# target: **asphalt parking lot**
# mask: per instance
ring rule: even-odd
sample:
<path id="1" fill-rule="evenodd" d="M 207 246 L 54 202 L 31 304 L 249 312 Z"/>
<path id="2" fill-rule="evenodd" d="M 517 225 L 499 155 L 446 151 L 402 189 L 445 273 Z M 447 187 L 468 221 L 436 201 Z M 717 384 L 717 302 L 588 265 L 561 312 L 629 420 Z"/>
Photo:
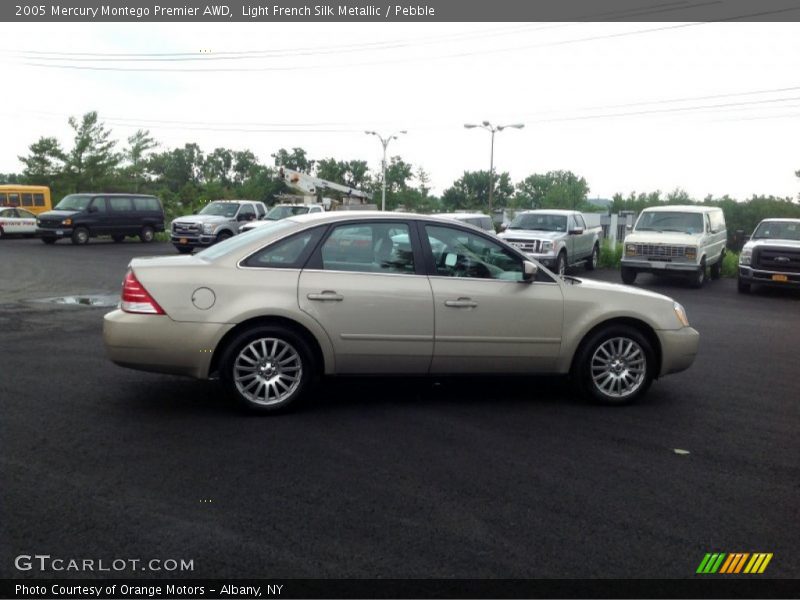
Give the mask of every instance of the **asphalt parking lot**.
<path id="1" fill-rule="evenodd" d="M 216 384 L 122 369 L 106 360 L 100 334 L 104 308 L 58 305 L 35 300 L 70 295 L 117 293 L 130 257 L 175 252 L 169 244 L 93 242 L 86 247 L 13 239 L 0 241 L 0 440 L 0 499 L 5 517 L 0 524 L 0 576 L 5 577 L 53 577 L 53 573 L 19 572 L 14 567 L 15 555 L 41 553 L 68 558 L 193 558 L 192 577 L 691 578 L 706 552 L 774 552 L 767 575 L 787 579 L 800 576 L 800 294 L 779 289 L 738 295 L 733 280 L 712 281 L 699 291 L 679 282 L 641 275 L 636 285 L 671 295 L 686 306 L 690 321 L 702 333 L 699 358 L 690 370 L 655 383 L 643 403 L 609 409 L 580 402 L 559 378 L 440 380 L 333 380 L 300 409 L 279 417 L 248 416 L 227 401 Z M 618 282 L 618 272 L 598 271 L 595 277 Z"/>

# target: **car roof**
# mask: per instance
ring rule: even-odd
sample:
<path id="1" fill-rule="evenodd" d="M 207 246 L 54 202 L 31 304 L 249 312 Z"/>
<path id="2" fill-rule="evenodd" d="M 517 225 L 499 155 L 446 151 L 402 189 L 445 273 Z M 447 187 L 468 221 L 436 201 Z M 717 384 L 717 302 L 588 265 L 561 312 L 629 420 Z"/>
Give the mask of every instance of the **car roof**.
<path id="1" fill-rule="evenodd" d="M 244 199 L 216 199 L 218 200 L 213 200 L 209 202 L 234 203 L 248 202 L 261 203 L 261 201 Z"/>
<path id="2" fill-rule="evenodd" d="M 718 207 L 698 205 L 666 205 L 662 206 L 657 206 L 645 208 L 642 212 L 681 212 L 702 213 L 720 210 L 723 210 Z"/>
<path id="3" fill-rule="evenodd" d="M 78 192 L 67 195 L 71 195 L 95 196 L 116 197 L 149 197 L 156 198 L 156 196 L 151 194 L 131 193 L 117 193 L 95 192 Z"/>
<path id="4" fill-rule="evenodd" d="M 517 214 L 553 214 L 567 216 L 575 213 L 580 211 L 569 210 L 563 209 L 537 209 L 531 210 L 518 211 Z"/>
<path id="5" fill-rule="evenodd" d="M 800 223 L 800 218 L 779 218 L 775 217 L 777 218 L 766 218 L 761 221 L 762 222 L 781 222 Z"/>
<path id="6" fill-rule="evenodd" d="M 436 213 L 433 215 L 425 215 L 428 216 L 439 216 L 453 218 L 467 218 L 484 217 L 489 218 L 489 215 L 483 213 L 477 212 L 451 212 L 449 213 Z"/>
<path id="7" fill-rule="evenodd" d="M 366 220 L 428 220 L 453 225 L 455 221 L 450 217 L 439 214 L 427 214 L 366 210 L 339 210 L 339 211 L 316 213 L 309 213 L 288 217 L 286 220 L 303 224 L 314 222 L 340 222 Z M 474 229 L 470 224 L 459 222 L 462 226 Z"/>

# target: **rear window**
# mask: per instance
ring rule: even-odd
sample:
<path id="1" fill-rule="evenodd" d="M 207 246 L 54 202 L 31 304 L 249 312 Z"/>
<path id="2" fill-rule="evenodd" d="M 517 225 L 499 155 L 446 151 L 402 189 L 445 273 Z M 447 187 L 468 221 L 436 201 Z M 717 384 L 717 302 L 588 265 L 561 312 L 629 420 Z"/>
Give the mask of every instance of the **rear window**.
<path id="1" fill-rule="evenodd" d="M 195 254 L 196 257 L 208 260 L 213 260 L 226 255 L 237 252 L 253 243 L 253 241 L 262 238 L 267 240 L 282 231 L 294 228 L 298 224 L 290 220 L 281 220 L 258 227 L 246 232 L 232 237 L 222 242 L 217 243 Z"/>
<path id="2" fill-rule="evenodd" d="M 23 193 L 21 197 L 22 199 L 21 205 L 27 207 L 33 206 L 33 195 L 30 193 Z"/>
<path id="3" fill-rule="evenodd" d="M 152 197 L 138 197 L 134 199 L 134 204 L 135 210 L 140 211 L 153 211 L 160 212 L 161 208 L 160 204 L 156 198 Z"/>
<path id="4" fill-rule="evenodd" d="M 34 193 L 33 196 L 34 206 L 41 207 L 45 206 L 45 203 L 44 194 L 40 193 Z"/>

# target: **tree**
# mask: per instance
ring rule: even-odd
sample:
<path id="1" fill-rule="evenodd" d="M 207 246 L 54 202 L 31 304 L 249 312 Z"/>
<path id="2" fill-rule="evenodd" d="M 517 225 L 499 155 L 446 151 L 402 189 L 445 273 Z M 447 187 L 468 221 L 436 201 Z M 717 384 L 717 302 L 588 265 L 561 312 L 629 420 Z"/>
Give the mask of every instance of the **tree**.
<path id="1" fill-rule="evenodd" d="M 490 180 L 490 175 L 488 171 L 465 171 L 462 177 L 442 194 L 442 203 L 447 210 L 451 211 L 467 209 L 471 209 L 484 211 L 488 209 L 488 195 Z M 504 172 L 500 175 L 494 174 L 494 187 L 493 196 L 495 207 L 507 206 L 514 190 L 508 173 Z"/>
<path id="2" fill-rule="evenodd" d="M 124 156 L 128 163 L 124 171 L 124 176 L 128 179 L 133 182 L 134 191 L 139 192 L 142 186 L 146 181 L 146 176 L 148 160 L 145 154 L 157 146 L 157 142 L 151 137 L 149 131 L 140 129 L 134 134 L 127 138 L 128 146 L 124 152 Z"/>
<path id="3" fill-rule="evenodd" d="M 99 121 L 97 112 L 93 111 L 83 115 L 79 122 L 75 117 L 69 117 L 69 123 L 75 133 L 73 147 L 65 157 L 65 169 L 69 176 L 74 191 L 93 189 L 100 190 L 110 180 L 121 159 L 120 155 L 114 151 L 116 141 L 111 138 L 111 132 Z"/>
<path id="4" fill-rule="evenodd" d="M 295 147 L 290 154 L 286 149 L 282 148 L 275 153 L 271 155 L 274 159 L 274 166 L 283 166 L 289 169 L 299 171 L 305 173 L 311 173 L 315 161 L 308 159 L 306 151 L 300 147 Z"/>
<path id="5" fill-rule="evenodd" d="M 29 156 L 18 156 L 19 160 L 25 165 L 22 175 L 27 182 L 33 184 L 47 185 L 52 188 L 55 182 L 54 180 L 63 173 L 66 156 L 57 139 L 53 137 L 40 137 L 38 141 L 29 146 Z"/>
<path id="6" fill-rule="evenodd" d="M 173 192 L 177 193 L 188 184 L 198 187 L 201 181 L 203 162 L 203 152 L 197 144 L 190 143 L 181 148 L 176 148 L 172 150 L 151 154 L 147 162 L 147 168 L 158 178 L 160 182 Z"/>
<path id="7" fill-rule="evenodd" d="M 550 171 L 544 174 L 532 174 L 517 185 L 517 189 L 514 199 L 514 204 L 519 208 L 559 208 L 577 210 L 583 208 L 589 191 L 589 187 L 585 179 L 576 175 L 570 171 Z"/>
<path id="8" fill-rule="evenodd" d="M 202 163 L 201 169 L 203 180 L 208 183 L 217 183 L 225 187 L 231 185 L 232 176 L 231 172 L 233 165 L 234 158 L 233 154 L 230 150 L 223 148 L 217 148 L 206 156 Z"/>

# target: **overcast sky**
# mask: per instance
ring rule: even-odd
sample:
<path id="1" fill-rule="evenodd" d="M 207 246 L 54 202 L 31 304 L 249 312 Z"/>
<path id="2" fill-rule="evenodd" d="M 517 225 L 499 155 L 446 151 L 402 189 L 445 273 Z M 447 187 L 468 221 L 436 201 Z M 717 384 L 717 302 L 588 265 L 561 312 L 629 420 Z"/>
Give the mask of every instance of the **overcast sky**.
<path id="1" fill-rule="evenodd" d="M 518 181 L 534 172 L 568 169 L 586 178 L 593 197 L 610 197 L 616 192 L 684 189 L 698 199 L 708 194 L 745 198 L 755 193 L 797 197 L 800 181 L 793 173 L 800 168 L 800 24 L 715 23 L 419 24 L 374 23 L 44 24 L 1 23 L 0 50 L 5 92 L 0 109 L 0 172 L 22 171 L 17 156 L 42 135 L 58 137 L 66 148 L 72 144 L 67 118 L 96 109 L 121 142 L 139 128 L 147 128 L 165 149 L 196 141 L 206 152 L 218 146 L 252 150 L 262 162 L 272 164 L 270 154 L 281 148 L 304 147 L 311 158 L 366 159 L 378 171 L 382 149 L 378 140 L 363 133 L 368 128 L 387 134 L 406 128 L 408 134 L 391 143 L 388 152 L 428 171 L 435 193 L 440 193 L 466 170 L 489 169 L 490 133 L 463 128 L 464 123 L 488 120 L 495 124 L 524 123 L 525 129 L 499 132 L 495 139 L 495 168 Z M 151 56 L 185 52 L 185 56 Z"/>

